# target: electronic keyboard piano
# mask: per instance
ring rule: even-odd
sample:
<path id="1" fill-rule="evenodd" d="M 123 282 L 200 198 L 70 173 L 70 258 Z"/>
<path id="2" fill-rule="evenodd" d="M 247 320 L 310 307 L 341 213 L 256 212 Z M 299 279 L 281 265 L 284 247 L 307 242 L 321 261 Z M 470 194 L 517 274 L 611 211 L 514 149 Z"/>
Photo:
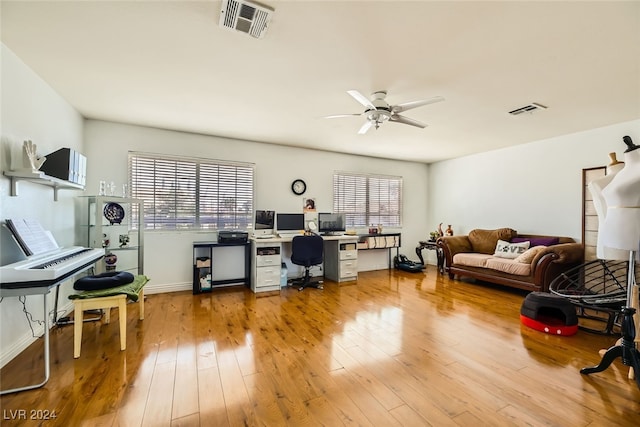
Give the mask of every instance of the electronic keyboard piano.
<path id="1" fill-rule="evenodd" d="M 39 254 L 29 256 L 24 260 L 0 267 L 0 288 L 7 289 L 14 289 L 36 287 L 48 287 L 90 267 L 104 256 L 106 250 L 73 246 L 75 247 L 60 248 Z"/>

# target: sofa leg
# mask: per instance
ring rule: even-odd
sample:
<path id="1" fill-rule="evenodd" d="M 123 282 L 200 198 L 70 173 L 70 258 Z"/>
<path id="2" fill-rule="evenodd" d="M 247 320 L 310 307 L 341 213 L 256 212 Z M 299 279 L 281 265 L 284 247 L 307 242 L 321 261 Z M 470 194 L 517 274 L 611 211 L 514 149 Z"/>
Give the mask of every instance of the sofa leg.
<path id="1" fill-rule="evenodd" d="M 455 276 L 453 273 L 448 273 L 449 278 L 453 280 Z"/>

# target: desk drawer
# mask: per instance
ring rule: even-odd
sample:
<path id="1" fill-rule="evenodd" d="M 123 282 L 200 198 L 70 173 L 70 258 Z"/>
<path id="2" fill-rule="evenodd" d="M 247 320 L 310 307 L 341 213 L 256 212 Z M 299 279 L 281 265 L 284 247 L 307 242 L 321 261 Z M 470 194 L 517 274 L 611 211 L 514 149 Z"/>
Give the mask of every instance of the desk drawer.
<path id="1" fill-rule="evenodd" d="M 280 286 L 280 277 L 281 271 L 279 263 L 277 267 L 262 267 L 256 269 L 256 287 L 263 287 Z"/>
<path id="2" fill-rule="evenodd" d="M 357 260 L 345 260 L 340 262 L 340 278 L 353 277 L 357 276 Z"/>
<path id="3" fill-rule="evenodd" d="M 340 256 L 340 260 L 358 259 L 357 258 L 357 249 L 352 249 L 354 250 L 343 250 L 339 251 Z"/>
<path id="4" fill-rule="evenodd" d="M 278 273 L 281 263 L 281 258 L 279 254 L 277 255 L 262 255 L 256 256 L 256 267 L 273 266 L 277 266 L 278 268 Z"/>

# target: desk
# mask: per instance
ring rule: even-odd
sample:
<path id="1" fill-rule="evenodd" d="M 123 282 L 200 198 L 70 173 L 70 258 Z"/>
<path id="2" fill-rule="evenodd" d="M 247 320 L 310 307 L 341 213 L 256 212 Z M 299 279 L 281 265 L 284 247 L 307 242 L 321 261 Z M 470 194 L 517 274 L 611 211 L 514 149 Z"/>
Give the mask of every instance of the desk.
<path id="1" fill-rule="evenodd" d="M 275 238 L 261 239 L 251 238 L 251 288 L 254 293 L 273 291 L 280 291 L 280 276 L 283 245 L 292 243 L 293 237 L 277 237 Z M 324 277 L 335 282 L 340 282 L 357 280 L 357 246 L 358 236 L 343 235 L 341 236 L 322 236 L 324 240 Z"/>
<path id="2" fill-rule="evenodd" d="M 442 249 L 437 246 L 436 241 L 420 241 L 418 246 L 416 248 L 416 253 L 422 264 L 425 265 L 423 257 L 421 253 L 423 249 L 432 250 L 436 251 L 437 261 L 437 269 L 440 274 L 444 274 L 444 254 Z"/>
<path id="3" fill-rule="evenodd" d="M 243 283 L 248 286 L 250 275 L 250 265 L 249 242 L 223 243 L 204 241 L 206 242 L 193 242 L 193 276 L 192 291 L 194 295 L 205 292 L 211 292 L 213 288 L 219 287 L 231 284 Z M 218 280 L 214 279 L 215 275 L 213 270 L 214 264 L 214 251 L 218 249 L 229 248 L 233 248 L 244 247 L 244 273 L 243 277 Z"/>

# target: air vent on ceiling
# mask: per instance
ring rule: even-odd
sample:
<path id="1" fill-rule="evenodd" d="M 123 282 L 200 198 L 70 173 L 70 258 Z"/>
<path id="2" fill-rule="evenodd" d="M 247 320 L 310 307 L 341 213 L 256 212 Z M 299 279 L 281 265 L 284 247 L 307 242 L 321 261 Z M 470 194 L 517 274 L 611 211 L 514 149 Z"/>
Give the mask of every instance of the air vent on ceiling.
<path id="1" fill-rule="evenodd" d="M 547 109 L 547 107 L 543 105 L 536 103 L 532 103 L 526 106 L 510 111 L 509 114 L 514 115 L 519 115 L 525 113 L 533 113 L 534 111 Z"/>
<path id="2" fill-rule="evenodd" d="M 250 35 L 256 38 L 263 38 L 273 13 L 273 9 L 257 3 L 244 0 L 240 1 L 234 0 L 223 0 L 219 23 L 222 27 L 242 32 Z"/>

